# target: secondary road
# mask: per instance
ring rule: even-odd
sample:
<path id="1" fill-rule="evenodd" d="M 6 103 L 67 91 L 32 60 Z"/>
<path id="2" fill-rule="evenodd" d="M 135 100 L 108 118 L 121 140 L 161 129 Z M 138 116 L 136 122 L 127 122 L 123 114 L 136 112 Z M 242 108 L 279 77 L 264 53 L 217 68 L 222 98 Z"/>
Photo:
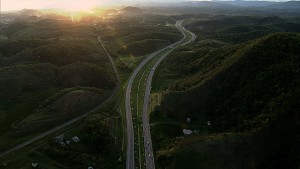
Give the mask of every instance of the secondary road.
<path id="1" fill-rule="evenodd" d="M 178 47 L 188 44 L 196 39 L 196 35 L 185 29 L 182 25 L 183 21 L 177 21 L 175 26 L 179 29 L 183 36 L 181 40 L 158 51 L 153 53 L 144 60 L 140 64 L 135 70 L 129 80 L 126 92 L 126 108 L 127 130 L 127 155 L 126 168 L 129 169 L 140 168 L 153 169 L 155 168 L 154 161 L 149 121 L 148 108 L 150 99 L 150 95 L 152 79 L 156 69 L 161 62 L 165 59 L 168 54 Z M 136 135 L 138 137 L 133 137 Z"/>
<path id="2" fill-rule="evenodd" d="M 114 71 L 116 75 L 118 83 L 120 82 L 120 79 L 118 71 L 113 60 L 111 56 L 105 47 L 104 44 L 101 39 L 101 37 L 99 34 L 98 38 L 97 38 L 99 43 L 100 43 L 106 54 L 109 58 L 112 65 Z"/>
<path id="3" fill-rule="evenodd" d="M 22 143 L 14 147 L 3 152 L 0 152 L 0 158 L 1 158 L 10 153 L 18 150 L 40 139 L 61 129 L 74 123 L 92 113 L 96 111 L 104 105 L 113 98 L 118 90 L 119 90 L 120 82 L 119 74 L 112 58 L 106 49 L 103 43 L 100 38 L 100 36 L 96 37 L 109 58 L 112 65 L 114 71 L 116 75 L 117 80 L 118 80 L 117 84 L 114 89 L 112 93 L 107 97 L 105 101 L 100 104 L 100 105 L 88 112 L 77 117 L 62 124 L 43 133 L 34 137 L 29 140 Z"/>

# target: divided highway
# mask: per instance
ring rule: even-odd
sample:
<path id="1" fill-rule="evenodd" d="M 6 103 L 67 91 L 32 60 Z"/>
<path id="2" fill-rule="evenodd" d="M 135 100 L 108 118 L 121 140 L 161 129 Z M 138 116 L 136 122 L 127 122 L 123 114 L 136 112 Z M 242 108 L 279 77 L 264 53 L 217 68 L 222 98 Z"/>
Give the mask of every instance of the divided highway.
<path id="1" fill-rule="evenodd" d="M 152 79 L 154 75 L 156 69 L 161 62 L 165 59 L 168 54 L 178 47 L 188 44 L 196 39 L 196 35 L 191 32 L 187 30 L 182 26 L 183 20 L 177 21 L 175 26 L 178 28 L 183 35 L 183 38 L 179 41 L 160 50 L 155 52 L 142 61 L 133 73 L 128 82 L 126 93 L 126 109 L 127 131 L 127 154 L 126 169 L 132 169 L 139 168 L 154 169 L 155 167 L 152 146 L 151 136 L 149 123 L 149 119 L 148 108 L 150 100 L 150 95 Z"/>

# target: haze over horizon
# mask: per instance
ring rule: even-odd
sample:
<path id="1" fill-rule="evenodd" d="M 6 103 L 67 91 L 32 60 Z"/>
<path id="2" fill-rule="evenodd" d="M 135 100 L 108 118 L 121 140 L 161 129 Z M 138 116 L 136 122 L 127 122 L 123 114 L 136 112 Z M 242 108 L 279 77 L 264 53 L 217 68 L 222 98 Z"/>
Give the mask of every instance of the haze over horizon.
<path id="1" fill-rule="evenodd" d="M 19 0 L 2 0 L 1 5 L 1 10 L 4 11 L 9 11 L 25 9 L 68 9 L 77 10 L 86 10 L 99 6 L 109 6 L 122 5 L 140 3 L 158 2 L 161 3 L 175 3 L 191 1 L 192 0 L 150 0 L 152 1 L 144 0 L 76 0 L 75 4 L 74 1 L 70 0 L 66 0 L 62 1 L 58 0 L 25 0 L 27 1 Z M 286 0 L 269 0 L 267 1 L 274 2 L 286 2 Z M 206 1 L 211 1 L 209 0 L 203 0 Z M 193 0 L 196 1 L 200 1 L 198 0 Z"/>

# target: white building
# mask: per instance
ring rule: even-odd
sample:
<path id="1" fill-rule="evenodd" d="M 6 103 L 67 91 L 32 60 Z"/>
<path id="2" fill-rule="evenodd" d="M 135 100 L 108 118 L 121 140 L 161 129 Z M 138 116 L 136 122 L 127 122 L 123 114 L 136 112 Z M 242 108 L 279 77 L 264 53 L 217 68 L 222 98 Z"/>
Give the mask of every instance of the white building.
<path id="1" fill-rule="evenodd" d="M 78 136 L 74 136 L 72 139 L 75 143 L 80 141 L 79 137 Z"/>
<path id="2" fill-rule="evenodd" d="M 192 130 L 187 129 L 183 129 L 184 136 L 185 135 L 189 135 L 193 133 Z"/>
<path id="3" fill-rule="evenodd" d="M 186 118 L 186 122 L 189 123 L 191 122 L 191 118 Z"/>
<path id="4" fill-rule="evenodd" d="M 32 162 L 32 167 L 35 168 L 39 165 L 38 164 L 37 162 L 33 163 Z"/>

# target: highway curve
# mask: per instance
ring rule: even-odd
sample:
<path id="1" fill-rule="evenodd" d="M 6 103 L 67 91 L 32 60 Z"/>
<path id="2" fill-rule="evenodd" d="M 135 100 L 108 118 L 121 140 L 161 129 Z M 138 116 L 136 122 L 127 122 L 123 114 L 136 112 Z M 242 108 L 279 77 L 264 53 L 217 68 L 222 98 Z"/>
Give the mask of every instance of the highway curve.
<path id="1" fill-rule="evenodd" d="M 155 167 L 152 146 L 148 114 L 148 108 L 150 100 L 150 95 L 152 79 L 156 69 L 165 57 L 171 52 L 178 47 L 188 44 L 196 39 L 196 35 L 187 30 L 182 26 L 183 20 L 177 21 L 175 26 L 178 28 L 183 35 L 183 38 L 179 41 L 175 43 L 157 51 L 150 55 L 144 60 L 140 64 L 135 70 L 129 79 L 126 91 L 126 109 L 127 131 L 127 155 L 126 168 L 129 169 L 139 168 L 154 169 Z"/>

